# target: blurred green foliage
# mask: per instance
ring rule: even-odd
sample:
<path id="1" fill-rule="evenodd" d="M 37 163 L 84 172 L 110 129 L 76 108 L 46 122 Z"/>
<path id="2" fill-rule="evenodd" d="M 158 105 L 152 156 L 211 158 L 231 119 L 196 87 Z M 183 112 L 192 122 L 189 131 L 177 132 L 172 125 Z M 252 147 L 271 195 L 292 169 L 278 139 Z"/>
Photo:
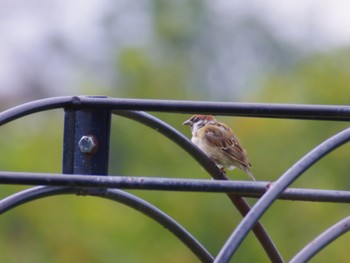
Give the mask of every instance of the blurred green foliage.
<path id="1" fill-rule="evenodd" d="M 2 215 L 0 227 L 1 232 L 0 245 L 3 262 L 116 262 L 193 262 L 197 260 L 187 249 L 165 230 L 144 216 L 117 203 L 90 197 L 59 196 L 37 201 L 17 208 Z M 261 180 L 275 180 L 290 166 L 319 143 L 346 127 L 347 123 L 288 120 L 218 117 L 223 121 L 231 125 L 247 149 L 257 178 Z M 130 120 L 115 116 L 112 123 L 110 173 L 137 176 L 157 176 L 191 178 L 208 178 L 205 172 L 177 146 L 152 130 Z M 0 160 L 1 170 L 53 172 L 60 172 L 62 132 L 62 123 L 63 112 L 57 110 L 26 117 L 1 127 L 0 143 L 3 154 Z M 348 91 L 346 87 L 349 64 L 341 60 L 342 54 L 314 56 L 289 72 L 277 73 L 270 78 L 263 89 L 250 100 L 292 103 L 324 103 L 345 104 Z M 171 215 L 189 230 L 215 255 L 241 218 L 224 195 L 214 194 L 155 192 L 132 191 L 136 195 L 143 197 Z M 278 201 L 264 217 L 262 221 L 286 259 L 293 255 L 317 234 L 335 222 L 348 215 L 348 205 Z M 347 161 L 349 146 L 343 146 L 308 171 L 296 182 L 294 186 L 329 189 L 347 189 L 350 180 L 347 175 L 350 167 Z M 249 236 L 234 258 L 240 262 L 260 262 L 268 260 L 254 236 Z M 313 262 L 346 262 L 349 237 L 344 236 L 322 252 Z M 180 125 L 189 115 L 158 113 L 156 115 L 189 136 L 191 132 Z M 1 198 L 24 187 L 1 186 Z M 130 84 L 136 89 L 138 85 L 147 84 L 142 77 L 138 80 L 132 76 Z M 249 179 L 241 172 L 237 170 L 229 174 L 235 179 Z M 178 87 L 168 90 L 168 97 L 177 96 L 183 91 Z M 147 89 L 149 97 L 156 96 L 158 89 L 151 90 L 151 80 Z M 152 74 L 140 70 L 150 78 Z M 123 60 L 125 64 L 132 63 L 132 56 L 131 61 Z M 275 95 L 283 89 L 280 96 Z"/>
<path id="2" fill-rule="evenodd" d="M 98 198 L 77 196 L 58 196 L 37 201 L 11 210 L 0 217 L 0 246 L 1 262 L 46 262 L 50 263 L 67 262 L 197 262 L 188 249 L 167 231 L 144 216 L 120 204 Z M 189 61 L 189 43 L 196 30 L 187 26 L 200 7 L 198 1 L 194 1 L 182 20 L 168 18 L 177 15 L 172 11 L 175 4 L 165 7 L 163 1 L 155 1 L 154 22 L 159 34 L 165 40 L 163 56 L 158 57 L 144 49 L 133 47 L 124 48 L 115 63 L 122 80 L 121 86 L 110 91 L 110 96 L 173 99 L 211 99 L 199 88 L 195 94 L 187 88 L 192 70 Z M 231 126 L 247 150 L 257 179 L 262 181 L 275 180 L 302 156 L 324 140 L 347 127 L 347 123 L 246 118 L 218 117 Z M 350 67 L 349 50 L 341 50 L 330 54 L 316 54 L 302 61 L 294 67 L 270 74 L 261 89 L 247 94 L 246 101 L 288 103 L 349 104 Z M 209 178 L 205 171 L 176 145 L 152 130 L 130 120 L 115 116 L 112 125 L 111 141 L 110 174 L 137 176 L 156 176 L 190 178 Z M 62 148 L 63 111 L 57 110 L 26 117 L 1 127 L 0 145 L 2 154 L 0 160 L 0 170 L 50 172 L 60 172 Z M 205 245 L 214 256 L 242 218 L 225 196 L 217 194 L 130 191 L 154 204 L 177 220 Z M 349 204 L 324 204 L 303 202 L 277 201 L 261 220 L 287 261 L 300 249 L 322 231 L 349 214 Z M 336 189 L 347 189 L 350 184 L 348 154 L 349 146 L 345 145 L 322 160 L 303 175 L 293 186 L 309 188 Z M 235 256 L 233 262 L 268 262 L 267 257 L 254 236 L 249 235 Z M 349 235 L 345 235 L 320 253 L 312 262 L 347 262 Z M 190 137 L 189 129 L 180 125 L 190 115 L 157 113 L 155 115 Z M 9 186 L 2 185 L 0 193 L 1 199 L 25 187 Z M 232 179 L 249 180 L 243 172 L 236 170 L 228 174 Z M 98 88 L 90 87 L 90 92 L 98 92 Z M 256 200 L 247 200 L 253 204 Z"/>

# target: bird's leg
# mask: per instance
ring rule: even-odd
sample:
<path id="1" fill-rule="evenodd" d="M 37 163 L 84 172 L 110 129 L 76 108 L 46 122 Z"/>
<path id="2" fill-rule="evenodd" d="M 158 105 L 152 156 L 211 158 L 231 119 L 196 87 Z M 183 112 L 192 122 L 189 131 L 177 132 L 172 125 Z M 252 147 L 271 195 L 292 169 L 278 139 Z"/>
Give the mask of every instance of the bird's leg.
<path id="1" fill-rule="evenodd" d="M 222 174 L 226 176 L 226 172 L 224 168 L 219 168 Z"/>

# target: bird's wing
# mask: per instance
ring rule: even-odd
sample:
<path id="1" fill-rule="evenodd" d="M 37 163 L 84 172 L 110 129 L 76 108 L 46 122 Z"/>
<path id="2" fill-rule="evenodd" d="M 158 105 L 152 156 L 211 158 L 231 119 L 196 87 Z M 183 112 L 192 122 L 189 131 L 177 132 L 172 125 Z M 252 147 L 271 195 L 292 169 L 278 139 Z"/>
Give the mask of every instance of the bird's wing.
<path id="1" fill-rule="evenodd" d="M 218 147 L 219 150 L 225 153 L 235 162 L 237 162 L 243 166 L 249 168 L 251 165 L 247 158 L 246 152 L 242 146 L 237 138 L 229 127 L 221 125 L 219 122 L 217 125 L 207 125 L 205 131 L 204 138 L 207 142 L 210 145 Z"/>

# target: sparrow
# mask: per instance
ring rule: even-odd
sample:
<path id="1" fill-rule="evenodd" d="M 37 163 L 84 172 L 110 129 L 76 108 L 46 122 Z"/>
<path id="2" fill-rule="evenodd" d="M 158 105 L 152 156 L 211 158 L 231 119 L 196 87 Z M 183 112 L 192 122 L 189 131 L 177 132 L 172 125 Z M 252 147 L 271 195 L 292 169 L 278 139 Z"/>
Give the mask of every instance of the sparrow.
<path id="1" fill-rule="evenodd" d="M 191 127 L 192 136 L 191 141 L 211 159 L 225 175 L 225 168 L 231 170 L 236 167 L 241 169 L 251 177 L 255 182 L 255 178 L 251 170 L 252 165 L 249 162 L 246 151 L 242 146 L 230 127 L 223 123 L 218 122 L 212 115 L 194 115 L 182 124 Z"/>

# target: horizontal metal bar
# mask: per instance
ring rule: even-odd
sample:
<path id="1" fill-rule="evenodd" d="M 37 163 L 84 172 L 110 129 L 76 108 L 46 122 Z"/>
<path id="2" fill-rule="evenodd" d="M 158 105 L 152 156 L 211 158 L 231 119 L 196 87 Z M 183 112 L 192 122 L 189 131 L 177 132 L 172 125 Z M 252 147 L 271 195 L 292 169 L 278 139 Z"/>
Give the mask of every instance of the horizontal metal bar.
<path id="1" fill-rule="evenodd" d="M 276 118 L 306 119 L 325 120 L 350 121 L 350 106 L 344 105 L 313 105 L 291 104 L 249 103 L 225 102 L 201 101 L 158 100 L 133 99 L 111 98 L 106 98 L 102 104 L 106 107 L 118 110 L 129 110 L 150 111 L 165 112 L 188 113 L 194 113 L 213 114 L 233 116 Z M 99 99 L 94 98 L 82 97 L 81 100 L 82 104 L 87 104 L 91 106 L 96 105 L 100 105 Z"/>
<path id="2" fill-rule="evenodd" d="M 297 119 L 305 119 L 339 121 L 350 121 L 350 106 L 344 105 L 313 105 L 291 104 L 244 103 L 226 102 L 165 100 L 109 98 L 98 96 L 68 96 L 64 97 L 57 97 L 38 100 L 23 104 L 0 113 L 0 126 L 10 121 L 29 114 L 52 109 L 73 107 L 74 108 L 100 108 L 112 110 L 129 110 L 150 111 L 165 112 L 188 113 L 217 114 L 217 115 L 238 116 L 272 118 Z"/>
<path id="3" fill-rule="evenodd" d="M 0 172 L 0 184 L 35 185 L 62 186 L 81 188 L 113 188 L 128 189 L 151 190 L 176 191 L 205 192 L 228 193 L 232 193 L 243 196 L 255 198 L 260 197 L 267 191 L 271 184 L 270 182 L 237 181 L 230 181 L 195 179 L 181 179 L 145 177 L 105 176 L 75 175 L 64 175 L 58 174 L 36 173 Z M 284 191 L 279 197 L 279 199 L 289 200 L 325 202 L 350 203 L 350 191 L 290 188 Z"/>

